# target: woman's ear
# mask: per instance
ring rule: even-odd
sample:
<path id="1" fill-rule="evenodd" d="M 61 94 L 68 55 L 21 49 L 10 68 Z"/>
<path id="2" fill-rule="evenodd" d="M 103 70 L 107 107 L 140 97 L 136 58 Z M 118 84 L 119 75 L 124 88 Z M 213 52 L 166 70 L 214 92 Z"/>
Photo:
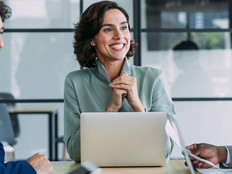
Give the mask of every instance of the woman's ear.
<path id="1" fill-rule="evenodd" d="M 90 42 L 91 46 L 95 46 L 96 45 L 94 40 L 92 38 Z"/>

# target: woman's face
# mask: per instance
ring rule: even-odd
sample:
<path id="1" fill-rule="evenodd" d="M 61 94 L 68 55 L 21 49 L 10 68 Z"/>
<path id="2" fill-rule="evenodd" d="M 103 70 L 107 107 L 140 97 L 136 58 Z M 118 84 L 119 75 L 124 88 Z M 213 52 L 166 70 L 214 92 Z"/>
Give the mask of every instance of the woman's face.
<path id="1" fill-rule="evenodd" d="M 112 9 L 105 12 L 103 24 L 101 28 L 97 34 L 94 37 L 91 42 L 91 45 L 94 46 L 98 56 L 99 60 L 102 62 L 106 61 L 123 60 L 127 53 L 130 47 L 130 33 L 128 24 L 126 18 L 122 12 L 120 10 L 116 9 Z"/>

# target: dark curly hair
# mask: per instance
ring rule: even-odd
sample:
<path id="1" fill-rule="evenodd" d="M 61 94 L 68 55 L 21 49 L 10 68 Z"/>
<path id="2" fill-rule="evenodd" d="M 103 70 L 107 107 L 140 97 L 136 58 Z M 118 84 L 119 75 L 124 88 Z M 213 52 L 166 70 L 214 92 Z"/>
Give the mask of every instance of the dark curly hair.
<path id="1" fill-rule="evenodd" d="M 3 1 L 0 1 L 0 15 L 2 19 L 3 23 L 5 20 L 6 19 L 7 19 L 11 17 L 11 8 L 6 5 L 5 5 Z"/>
<path id="2" fill-rule="evenodd" d="M 129 25 L 129 17 L 127 12 L 121 7 L 118 6 L 117 3 L 109 1 L 102 1 L 93 4 L 86 9 L 82 15 L 79 23 L 75 25 L 74 34 L 74 53 L 79 63 L 82 67 L 95 67 L 96 65 L 96 60 L 97 54 L 94 47 L 90 44 L 92 38 L 98 33 L 102 26 L 104 19 L 104 15 L 107 10 L 113 9 L 117 9 L 121 11 L 124 14 Z M 126 56 L 130 57 L 134 55 L 136 45 L 134 41 L 132 39 L 131 41 L 130 48 Z M 130 30 L 130 26 L 129 26 L 129 30 Z"/>

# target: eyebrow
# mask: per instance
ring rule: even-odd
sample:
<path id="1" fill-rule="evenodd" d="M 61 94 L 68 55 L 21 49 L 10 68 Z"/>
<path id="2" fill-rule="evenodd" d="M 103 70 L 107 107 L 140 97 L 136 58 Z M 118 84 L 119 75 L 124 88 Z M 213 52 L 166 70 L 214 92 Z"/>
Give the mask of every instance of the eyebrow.
<path id="1" fill-rule="evenodd" d="M 114 26 L 114 24 L 103 24 L 102 27 L 107 26 Z M 124 21 L 120 23 L 120 25 L 127 24 L 129 23 L 126 21 Z"/>

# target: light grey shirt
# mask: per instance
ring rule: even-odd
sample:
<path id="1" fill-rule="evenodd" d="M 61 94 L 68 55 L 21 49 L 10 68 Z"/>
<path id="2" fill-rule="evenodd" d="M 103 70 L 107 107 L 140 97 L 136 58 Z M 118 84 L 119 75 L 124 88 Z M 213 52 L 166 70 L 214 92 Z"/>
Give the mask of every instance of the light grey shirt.
<path id="1" fill-rule="evenodd" d="M 223 164 L 219 166 L 223 168 L 225 168 L 223 167 L 228 168 L 232 168 L 232 160 L 231 162 L 232 156 L 232 146 L 225 146 L 225 147 L 227 151 L 227 158 L 226 163 L 221 163 Z"/>
<path id="2" fill-rule="evenodd" d="M 97 61 L 97 66 L 93 68 L 88 68 L 71 72 L 67 75 L 65 80 L 64 97 L 64 138 L 70 158 L 77 162 L 81 161 L 80 160 L 80 113 L 85 112 L 104 112 L 110 103 L 112 98 L 112 88 L 109 86 L 110 82 L 106 70 L 101 62 Z M 169 89 L 164 74 L 160 70 L 150 67 L 143 67 L 130 65 L 126 57 L 121 73 L 125 71 L 131 76 L 135 77 L 137 80 L 137 88 L 139 97 L 141 101 L 147 112 L 157 112 L 162 111 L 167 113 L 167 117 L 175 116 L 175 111 L 173 103 L 171 98 Z M 126 99 L 125 99 L 119 112 L 133 112 L 133 108 L 129 105 Z M 172 148 L 169 143 L 167 150 L 167 154 L 170 154 Z"/>

